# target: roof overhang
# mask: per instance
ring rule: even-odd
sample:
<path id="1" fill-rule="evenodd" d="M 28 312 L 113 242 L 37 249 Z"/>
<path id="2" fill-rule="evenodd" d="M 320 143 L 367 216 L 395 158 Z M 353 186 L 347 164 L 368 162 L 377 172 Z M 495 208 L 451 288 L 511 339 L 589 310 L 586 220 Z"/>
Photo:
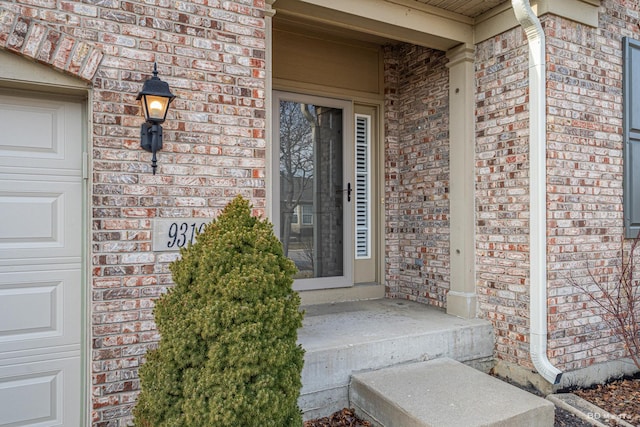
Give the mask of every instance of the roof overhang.
<path id="1" fill-rule="evenodd" d="M 431 0 L 270 0 L 277 13 L 277 19 L 310 23 L 318 29 L 323 28 L 331 32 L 341 31 L 345 34 L 360 34 L 359 38 L 380 43 L 389 42 L 404 42 L 445 51 L 461 44 L 473 45 L 517 26 L 518 25 L 509 0 L 505 0 L 501 2 L 481 0 L 469 0 L 465 10 L 470 10 L 471 6 L 478 15 L 470 16 L 455 12 L 461 9 L 461 2 L 457 0 L 437 1 L 438 7 L 430 6 Z M 602 0 L 531 0 L 531 5 L 535 13 L 539 16 L 550 13 L 593 27 L 598 26 L 598 9 Z M 481 4 L 486 5 L 484 10 L 479 8 Z"/>
<path id="2" fill-rule="evenodd" d="M 316 23 L 371 35 L 378 38 L 410 43 L 445 51 L 462 43 L 473 43 L 473 18 L 422 5 L 414 1 L 396 0 L 392 1 L 377 0 L 278 0 L 274 5 L 278 15 L 291 18 L 310 20 Z"/>

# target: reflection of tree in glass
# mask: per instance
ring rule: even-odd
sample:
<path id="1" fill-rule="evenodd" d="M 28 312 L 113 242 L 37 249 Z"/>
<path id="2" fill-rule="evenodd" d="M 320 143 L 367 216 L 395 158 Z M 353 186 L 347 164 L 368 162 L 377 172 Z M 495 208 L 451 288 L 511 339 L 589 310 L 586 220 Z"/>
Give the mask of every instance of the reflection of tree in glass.
<path id="1" fill-rule="evenodd" d="M 315 108 L 311 105 L 287 101 L 280 101 L 280 182 L 281 194 L 281 238 L 285 255 L 288 257 L 289 245 L 291 237 L 291 227 L 293 214 L 305 191 L 311 184 L 313 177 L 313 147 L 317 122 L 315 115 Z"/>

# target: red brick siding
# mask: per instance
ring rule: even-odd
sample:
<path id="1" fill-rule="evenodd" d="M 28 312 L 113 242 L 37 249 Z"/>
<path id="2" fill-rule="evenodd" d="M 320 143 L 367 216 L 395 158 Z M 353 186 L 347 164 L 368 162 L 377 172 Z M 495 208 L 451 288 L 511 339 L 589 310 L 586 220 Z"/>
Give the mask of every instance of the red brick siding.
<path id="1" fill-rule="evenodd" d="M 479 44 L 476 51 L 476 220 L 477 287 L 480 315 L 492 321 L 495 327 L 496 351 L 499 357 L 514 363 L 528 358 L 528 208 L 528 133 L 528 52 L 523 31 L 519 28 Z"/>
<path id="2" fill-rule="evenodd" d="M 91 199 L 91 275 L 89 315 L 91 319 L 91 419 L 94 427 L 121 427 L 127 425 L 139 386 L 137 371 L 147 350 L 155 346 L 158 339 L 152 315 L 153 299 L 165 291 L 172 281 L 167 266 L 178 254 L 152 252 L 152 218 L 191 217 L 211 218 L 238 193 L 252 200 L 257 214 L 264 214 L 265 204 L 265 5 L 263 0 L 197 2 L 160 0 L 156 2 L 88 0 L 83 2 L 26 0 L 19 3 L 3 2 L 0 11 L 0 46 L 64 72 L 92 82 L 90 105 Z M 168 82 L 177 99 L 172 103 L 164 129 L 164 146 L 158 157 L 158 175 L 151 175 L 150 155 L 139 148 L 139 125 L 143 122 L 135 96 L 151 73 L 154 61 L 158 63 L 159 77 Z"/>
<path id="3" fill-rule="evenodd" d="M 445 53 L 407 44 L 385 50 L 385 79 L 386 107 L 385 126 L 386 182 L 387 294 L 391 297 L 408 299 L 443 307 L 449 281 L 449 212 L 448 189 L 449 176 L 448 109 L 448 72 Z"/>
<path id="4" fill-rule="evenodd" d="M 602 321 L 593 303 L 570 284 L 572 279 L 586 284 L 589 280 L 589 269 L 614 278 L 623 240 L 622 205 L 622 143 L 621 36 L 628 35 L 638 38 L 638 6 L 636 2 L 604 1 L 601 10 L 599 28 L 592 28 L 554 16 L 546 16 L 542 19 L 547 41 L 547 164 L 549 339 L 549 355 L 551 362 L 564 370 L 572 370 L 621 357 L 624 349 Z M 500 359 L 530 367 L 528 328 L 529 307 L 528 250 L 528 52 L 524 33 L 518 28 L 478 45 L 476 66 L 477 168 L 477 274 L 480 314 L 494 323 L 497 338 L 496 353 Z"/>
<path id="5" fill-rule="evenodd" d="M 621 345 L 598 315 L 598 311 L 585 295 L 570 286 L 568 277 L 585 284 L 591 280 L 589 271 L 614 279 L 623 239 L 622 178 L 622 62 L 621 37 L 628 25 L 634 23 L 638 37 L 638 4 L 629 2 L 626 11 L 622 2 L 605 2 L 605 10 L 600 16 L 600 29 L 594 29 L 557 17 L 549 17 L 545 22 L 548 58 L 547 84 L 548 108 L 548 239 L 550 360 L 567 371 L 622 357 L 624 353 Z M 616 18 L 621 10 L 624 14 Z"/>
<path id="6" fill-rule="evenodd" d="M 399 121 L 397 108 L 399 104 L 398 83 L 399 74 L 398 57 L 395 47 L 387 46 L 384 50 L 384 72 L 385 86 L 384 109 L 384 151 L 385 219 L 384 231 L 385 245 L 385 295 L 392 297 L 396 295 L 398 290 L 397 284 L 400 276 L 399 226 L 398 191 L 400 183 L 400 179 L 398 166 L 399 162 Z"/>

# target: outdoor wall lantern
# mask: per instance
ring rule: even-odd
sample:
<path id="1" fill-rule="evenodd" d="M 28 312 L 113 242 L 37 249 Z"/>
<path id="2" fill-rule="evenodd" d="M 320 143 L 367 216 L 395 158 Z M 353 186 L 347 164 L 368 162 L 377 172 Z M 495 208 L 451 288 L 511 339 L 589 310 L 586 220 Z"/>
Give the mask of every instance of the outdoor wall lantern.
<path id="1" fill-rule="evenodd" d="M 157 165 L 156 152 L 162 150 L 162 129 L 161 125 L 165 120 L 170 102 L 176 97 L 170 92 L 168 83 L 162 81 L 157 75 L 157 64 L 154 63 L 153 77 L 145 81 L 142 89 L 137 96 L 137 100 L 141 100 L 141 102 L 146 122 L 141 125 L 141 147 L 145 150 L 152 153 L 152 163 L 153 173 L 155 176 Z"/>

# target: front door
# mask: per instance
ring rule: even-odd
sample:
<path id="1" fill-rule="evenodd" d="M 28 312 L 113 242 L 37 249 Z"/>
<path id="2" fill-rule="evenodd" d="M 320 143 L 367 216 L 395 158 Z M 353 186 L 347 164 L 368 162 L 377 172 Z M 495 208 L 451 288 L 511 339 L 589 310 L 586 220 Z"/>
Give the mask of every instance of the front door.
<path id="1" fill-rule="evenodd" d="M 373 201 L 376 197 L 375 152 L 377 107 L 354 104 L 348 101 L 283 92 L 274 92 L 274 148 L 273 152 L 274 208 L 273 222 L 284 248 L 285 254 L 295 262 L 299 270 L 293 287 L 297 290 L 323 289 L 351 286 L 358 283 L 377 283 L 378 275 L 376 233 L 377 213 Z"/>
<path id="2" fill-rule="evenodd" d="M 339 100 L 276 92 L 274 108 L 275 147 L 274 155 L 279 173 L 274 178 L 275 207 L 274 224 L 284 247 L 285 254 L 295 262 L 298 270 L 294 287 L 299 290 L 342 287 L 353 285 L 353 228 L 352 219 L 355 196 L 353 179 L 353 138 L 349 138 L 353 128 L 353 111 L 351 103 Z"/>

